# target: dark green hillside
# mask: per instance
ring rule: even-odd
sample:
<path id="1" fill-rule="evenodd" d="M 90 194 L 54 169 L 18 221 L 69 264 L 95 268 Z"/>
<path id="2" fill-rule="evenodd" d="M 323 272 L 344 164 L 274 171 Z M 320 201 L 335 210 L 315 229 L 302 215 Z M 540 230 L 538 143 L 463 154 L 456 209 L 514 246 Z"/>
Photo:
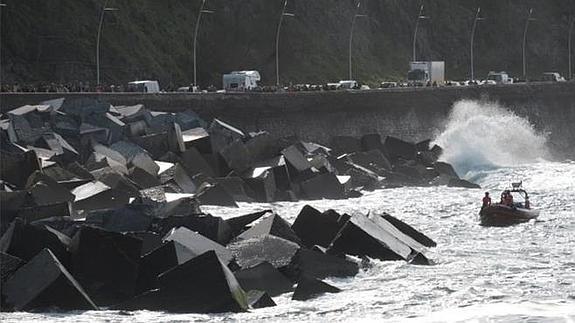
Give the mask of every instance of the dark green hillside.
<path id="1" fill-rule="evenodd" d="M 531 23 L 528 38 L 529 75 L 537 76 L 544 71 L 557 71 L 567 75 L 567 33 L 569 17 L 575 16 L 575 0 L 426 0 L 426 13 L 431 19 L 422 21 L 418 41 L 418 56 L 423 59 L 446 60 L 448 79 L 464 79 L 469 73 L 469 36 L 476 7 L 480 5 L 486 18 L 479 26 L 476 37 L 476 74 L 483 77 L 490 70 L 506 70 L 517 76 L 521 74 L 521 48 L 524 24 L 529 7 L 534 7 L 536 20 Z M 75 80 L 95 81 L 95 48 L 98 20 L 103 0 L 3 0 L 9 6 L 4 8 L 2 20 L 3 81 L 8 82 L 63 82 Z M 192 80 L 192 34 L 200 0 L 110 0 L 109 6 L 119 8 L 117 12 L 107 13 L 103 29 L 101 62 L 103 82 L 116 84 L 137 79 L 159 79 L 163 85 L 188 85 Z M 214 14 L 204 16 L 200 30 L 198 58 L 200 84 L 221 86 L 221 74 L 232 70 L 257 69 L 262 73 L 265 85 L 275 82 L 274 40 L 277 22 L 283 0 L 208 0 L 206 8 L 215 10 Z M 291 0 L 289 8 L 297 17 L 284 19 L 280 46 L 282 79 L 283 83 L 326 82 L 347 78 L 347 54 L 349 29 L 355 6 L 353 0 Z M 411 55 L 412 35 L 421 0 L 362 0 L 362 12 L 370 17 L 358 19 L 353 46 L 355 78 L 364 82 L 403 79 Z"/>

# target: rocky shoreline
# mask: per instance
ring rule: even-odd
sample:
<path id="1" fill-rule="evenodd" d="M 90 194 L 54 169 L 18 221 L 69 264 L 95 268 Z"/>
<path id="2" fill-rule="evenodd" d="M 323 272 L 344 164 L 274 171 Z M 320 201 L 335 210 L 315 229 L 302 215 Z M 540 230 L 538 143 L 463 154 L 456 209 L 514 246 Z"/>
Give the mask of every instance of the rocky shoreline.
<path id="1" fill-rule="evenodd" d="M 177 312 L 227 312 L 273 305 L 273 295 L 294 291 L 293 300 L 304 300 L 322 293 L 340 291 L 320 280 L 332 276 L 353 276 L 371 258 L 386 260 L 404 260 L 417 265 L 433 264 L 424 254 L 426 249 L 436 245 L 432 240 L 399 219 L 387 214 L 349 215 L 330 210 L 323 212 L 305 206 L 291 227 L 280 215 L 266 211 L 225 220 L 201 212 L 201 205 L 237 206 L 237 202 L 263 202 L 353 198 L 360 196 L 362 191 L 388 187 L 442 185 L 476 188 L 476 184 L 461 180 L 451 165 L 438 161 L 442 150 L 428 141 L 412 143 L 388 136 L 383 141 L 379 134 L 366 134 L 360 138 L 335 136 L 328 147 L 291 138 L 278 138 L 265 132 L 248 133 L 216 118 L 209 124 L 192 112 L 168 113 L 151 111 L 140 105 L 114 107 L 104 102 L 91 99 L 65 100 L 61 99 L 11 110 L 1 121 L 1 202 L 2 311 L 32 311 L 56 307 L 63 310 L 110 308 L 127 310 L 144 309 Z"/>

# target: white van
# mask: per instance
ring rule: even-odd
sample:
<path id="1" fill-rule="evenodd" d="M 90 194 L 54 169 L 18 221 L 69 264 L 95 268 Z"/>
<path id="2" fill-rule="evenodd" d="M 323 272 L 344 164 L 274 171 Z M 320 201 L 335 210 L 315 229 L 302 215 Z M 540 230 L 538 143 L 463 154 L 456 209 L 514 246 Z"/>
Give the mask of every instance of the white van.
<path id="1" fill-rule="evenodd" d="M 129 82 L 128 85 L 128 91 L 132 92 L 153 93 L 159 93 L 160 91 L 159 82 L 157 81 L 145 80 L 143 81 L 137 81 Z"/>

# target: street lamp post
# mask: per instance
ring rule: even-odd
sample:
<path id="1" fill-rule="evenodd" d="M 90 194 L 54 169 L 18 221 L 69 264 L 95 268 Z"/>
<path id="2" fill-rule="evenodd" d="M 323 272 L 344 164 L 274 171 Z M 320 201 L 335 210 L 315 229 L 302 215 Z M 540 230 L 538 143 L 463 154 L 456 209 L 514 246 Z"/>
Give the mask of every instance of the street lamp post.
<path id="1" fill-rule="evenodd" d="M 352 50 L 353 34 L 355 23 L 357 18 L 364 17 L 366 17 L 366 15 L 359 14 L 360 7 L 361 5 L 361 1 L 358 1 L 358 3 L 356 7 L 356 10 L 352 19 L 351 28 L 350 27 L 349 48 L 349 54 L 348 56 L 349 60 L 348 64 L 349 70 L 349 80 L 353 80 L 352 67 Z"/>
<path id="2" fill-rule="evenodd" d="M 571 19 L 571 21 L 568 33 L 568 66 L 569 70 L 568 72 L 569 80 L 572 80 L 573 73 L 572 64 L 572 34 L 575 23 L 575 17 Z"/>
<path id="3" fill-rule="evenodd" d="M 0 93 L 2 90 L 2 48 L 2 28 L 1 30 L 2 24 L 2 8 L 7 6 L 3 3 L 0 3 Z"/>
<path id="4" fill-rule="evenodd" d="M 424 11 L 424 5 L 421 5 L 420 10 L 418 15 L 414 32 L 413 43 L 413 53 L 412 60 L 415 61 L 416 61 L 416 46 L 417 36 L 419 25 L 419 21 L 422 19 L 429 19 L 429 17 L 423 15 Z"/>
<path id="5" fill-rule="evenodd" d="M 194 80 L 193 85 L 197 87 L 197 55 L 196 57 L 197 49 L 197 37 L 199 32 L 199 28 L 201 20 L 202 14 L 210 14 L 214 12 L 215 11 L 208 10 L 204 10 L 204 5 L 205 7 L 206 0 L 202 0 L 199 12 L 196 20 L 194 33 L 193 46 L 193 56 L 194 76 Z"/>
<path id="6" fill-rule="evenodd" d="M 523 76 L 525 81 L 527 82 L 527 71 L 526 52 L 526 47 L 527 35 L 529 23 L 531 21 L 536 19 L 532 18 L 533 9 L 532 8 L 529 10 L 529 14 L 525 24 L 523 39 L 522 55 L 523 57 Z"/>
<path id="7" fill-rule="evenodd" d="M 116 11 L 119 9 L 115 8 L 111 8 L 107 7 L 108 1 L 109 0 L 106 0 L 101 12 L 98 30 L 96 48 L 96 58 L 97 80 L 97 85 L 100 85 L 100 42 L 102 29 L 104 20 L 105 12 L 110 11 Z"/>
<path id="8" fill-rule="evenodd" d="M 287 13 L 285 12 L 288 4 L 288 0 L 285 0 L 279 20 L 276 35 L 275 48 L 276 58 L 275 56 L 276 70 L 276 86 L 278 90 L 280 86 L 279 65 L 279 45 L 280 33 L 283 21 L 284 16 L 290 17 L 294 17 L 295 15 L 291 13 Z"/>
<path id="9" fill-rule="evenodd" d="M 485 19 L 480 17 L 481 8 L 478 8 L 475 17 L 472 29 L 470 45 L 470 64 L 471 64 L 470 68 L 471 76 L 470 80 L 473 81 L 475 80 L 474 75 L 474 41 L 477 24 L 480 20 L 481 21 Z"/>

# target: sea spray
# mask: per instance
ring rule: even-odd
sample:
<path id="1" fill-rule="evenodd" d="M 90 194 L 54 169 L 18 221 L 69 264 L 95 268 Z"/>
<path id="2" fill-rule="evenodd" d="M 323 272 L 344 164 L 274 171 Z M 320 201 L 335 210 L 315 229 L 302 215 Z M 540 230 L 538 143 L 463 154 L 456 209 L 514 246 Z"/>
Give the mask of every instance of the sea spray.
<path id="1" fill-rule="evenodd" d="M 508 166 L 513 166 L 540 161 L 548 156 L 545 136 L 537 132 L 529 122 L 494 102 L 470 100 L 462 100 L 455 103 L 450 114 L 444 131 L 435 139 L 435 143 L 444 148 L 441 160 L 451 163 L 461 176 L 465 176 L 469 171 Z"/>

